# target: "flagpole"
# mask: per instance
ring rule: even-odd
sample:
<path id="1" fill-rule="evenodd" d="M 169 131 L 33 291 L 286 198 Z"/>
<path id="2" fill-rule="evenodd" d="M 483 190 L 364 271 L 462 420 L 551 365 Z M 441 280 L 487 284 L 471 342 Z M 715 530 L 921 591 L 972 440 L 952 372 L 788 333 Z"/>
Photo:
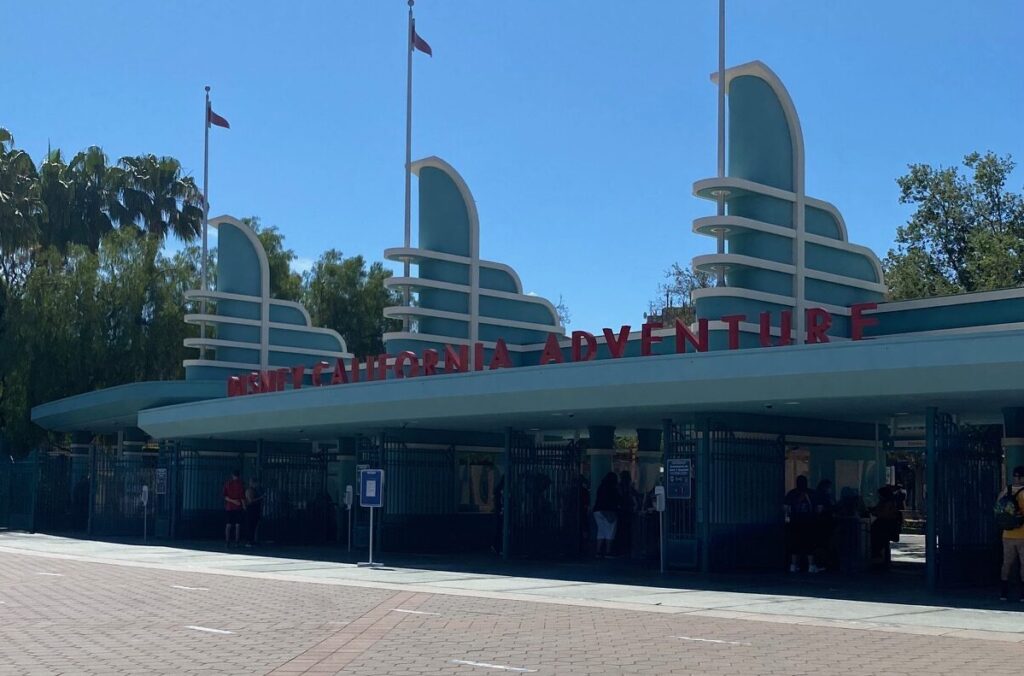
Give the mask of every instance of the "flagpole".
<path id="1" fill-rule="evenodd" d="M 717 96 L 718 100 L 717 111 L 718 120 L 717 159 L 717 172 L 720 179 L 725 177 L 725 0 L 719 0 L 718 62 L 718 87 Z M 720 188 L 717 197 L 717 216 L 725 216 L 725 192 Z M 724 230 L 720 228 L 718 232 L 717 253 L 725 254 L 725 243 Z M 724 286 L 724 277 L 722 268 L 718 268 L 716 286 Z"/>
<path id="2" fill-rule="evenodd" d="M 408 0 L 409 9 L 407 39 L 407 85 L 406 116 L 405 182 L 404 225 L 404 245 L 407 249 L 411 247 L 411 158 L 412 112 L 412 67 L 414 22 L 413 13 L 414 0 Z M 406 285 L 403 292 L 403 302 L 407 308 L 410 304 L 410 287 Z M 410 261 L 407 256 L 404 260 L 404 277 L 408 278 L 410 274 Z M 408 332 L 410 325 L 410 319 L 407 314 L 403 320 L 403 329 Z"/>
<path id="3" fill-rule="evenodd" d="M 204 164 L 203 187 L 203 215 L 202 238 L 201 269 L 202 285 L 201 314 L 205 315 L 207 311 L 207 302 L 206 293 L 208 289 L 208 216 L 209 209 L 208 192 L 209 144 L 210 114 L 210 86 L 205 86 L 204 133 Z M 205 339 L 206 331 L 206 323 L 204 318 L 200 323 L 201 339 Z M 206 349 L 204 340 L 200 345 L 200 359 L 204 359 Z"/>

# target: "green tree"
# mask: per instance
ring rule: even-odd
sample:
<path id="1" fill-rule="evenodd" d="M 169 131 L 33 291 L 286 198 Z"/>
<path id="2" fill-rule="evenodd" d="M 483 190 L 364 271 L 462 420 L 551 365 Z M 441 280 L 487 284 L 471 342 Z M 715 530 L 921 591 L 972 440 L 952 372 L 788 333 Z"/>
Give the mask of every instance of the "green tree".
<path id="1" fill-rule="evenodd" d="M 673 263 L 665 273 L 666 281 L 658 285 L 658 296 L 650 302 L 645 318 L 669 324 L 679 318 L 686 324 L 690 324 L 696 320 L 696 309 L 692 295 L 695 290 L 714 286 L 714 278 L 709 274 Z"/>
<path id="2" fill-rule="evenodd" d="M 71 215 L 75 243 L 86 244 L 92 251 L 98 250 L 102 237 L 114 229 L 116 223 L 126 219 L 127 215 L 119 199 L 118 189 L 123 180 L 123 172 L 115 166 L 110 166 L 107 155 L 98 146 L 92 146 L 75 155 L 68 164 L 68 173 L 73 187 Z"/>
<path id="3" fill-rule="evenodd" d="M 27 270 L 28 251 L 37 239 L 38 214 L 41 208 L 37 168 L 31 158 L 25 151 L 15 148 L 13 135 L 6 129 L 0 127 L 0 285 L 0 304 L 12 291 L 12 287 L 23 281 Z"/>
<path id="4" fill-rule="evenodd" d="M 151 154 L 122 158 L 119 162 L 118 184 L 123 211 L 117 215 L 122 225 L 131 224 L 162 242 L 171 233 L 182 241 L 189 242 L 200 236 L 203 222 L 202 195 L 191 177 L 183 175 L 180 163 L 172 157 L 158 157 Z"/>
<path id="5" fill-rule="evenodd" d="M 385 286 L 384 281 L 392 274 L 377 261 L 367 268 L 363 256 L 345 258 L 339 250 L 331 249 L 324 253 L 305 276 L 304 304 L 310 313 L 314 325 L 334 329 L 345 338 L 350 352 L 359 356 L 383 352 L 382 333 L 400 329 L 400 321 L 384 319 L 383 308 L 397 304 L 398 297 Z"/>
<path id="6" fill-rule="evenodd" d="M 1008 180 L 1016 165 L 1010 156 L 998 156 L 989 152 L 985 154 L 971 153 L 963 158 L 963 167 L 935 167 L 925 164 L 911 164 L 907 174 L 897 179 L 900 190 L 900 203 L 913 205 L 915 209 L 908 222 L 897 230 L 896 247 L 888 252 L 884 265 L 890 296 L 894 299 L 907 299 L 1020 286 L 1024 278 L 1024 197 L 1007 189 Z"/>

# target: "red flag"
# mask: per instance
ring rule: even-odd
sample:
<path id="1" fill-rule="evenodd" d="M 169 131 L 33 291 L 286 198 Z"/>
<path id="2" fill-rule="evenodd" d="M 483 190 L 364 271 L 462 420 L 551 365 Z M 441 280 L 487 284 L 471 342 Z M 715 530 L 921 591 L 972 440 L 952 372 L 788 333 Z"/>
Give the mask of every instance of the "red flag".
<path id="1" fill-rule="evenodd" d="M 412 31 L 412 46 L 422 52 L 432 57 L 432 49 L 426 41 L 418 35 L 415 28 L 415 24 L 413 24 Z"/>
<path id="2" fill-rule="evenodd" d="M 213 125 L 225 128 L 230 128 L 229 122 L 223 117 L 212 111 L 212 107 L 208 106 L 207 111 L 207 125 Z"/>

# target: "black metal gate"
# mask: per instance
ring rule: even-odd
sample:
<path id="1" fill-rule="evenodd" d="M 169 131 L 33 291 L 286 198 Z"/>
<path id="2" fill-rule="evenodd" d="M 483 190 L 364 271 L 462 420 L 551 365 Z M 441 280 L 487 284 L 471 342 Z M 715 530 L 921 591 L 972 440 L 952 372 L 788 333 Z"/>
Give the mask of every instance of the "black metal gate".
<path id="1" fill-rule="evenodd" d="M 125 536 L 142 536 L 146 527 L 144 519 L 148 522 L 148 530 L 153 534 L 156 499 L 155 494 L 155 474 L 157 466 L 157 453 L 146 452 L 118 455 L 113 452 L 96 449 L 93 458 L 93 470 L 94 482 L 90 527 L 93 534 Z M 148 491 L 148 500 L 144 501 L 144 486 Z"/>
<path id="2" fill-rule="evenodd" d="M 566 557 L 579 555 L 581 546 L 581 474 L 580 451 L 575 443 L 538 444 L 529 436 L 513 434 L 508 451 L 508 464 L 506 480 L 509 554 L 513 556 L 544 557 Z"/>
<path id="3" fill-rule="evenodd" d="M 739 434 L 710 418 L 682 424 L 667 424 L 664 432 L 666 471 L 670 481 L 678 477 L 689 477 L 689 486 L 670 486 L 667 494 L 664 541 L 667 567 L 683 569 L 722 570 L 780 568 L 784 562 L 784 525 L 781 504 L 784 487 L 785 447 L 783 436 L 762 434 Z M 687 471 L 676 473 L 675 463 L 682 463 Z"/>
<path id="4" fill-rule="evenodd" d="M 271 450 L 262 452 L 260 473 L 265 499 L 259 534 L 261 540 L 273 542 L 304 543 L 317 543 L 335 538 L 336 530 L 336 511 L 326 489 L 326 456 L 321 453 L 312 453 L 310 449 Z"/>
<path id="5" fill-rule="evenodd" d="M 931 436 L 930 453 L 926 459 L 929 478 L 933 482 L 928 488 L 928 517 L 926 550 L 928 557 L 929 582 L 933 586 L 948 587 L 989 584 L 997 576 L 1000 560 L 1000 534 L 992 516 L 992 507 L 1002 484 L 1002 457 L 998 427 L 986 434 L 984 430 L 964 430 L 947 414 L 931 410 L 928 423 Z"/>
<path id="6" fill-rule="evenodd" d="M 694 424 L 667 425 L 664 434 L 666 472 L 670 472 L 679 463 L 689 463 L 689 486 L 681 486 L 682 494 L 690 497 L 669 497 L 666 501 L 664 533 L 664 541 L 666 565 L 673 568 L 696 569 L 700 564 L 700 543 L 701 535 L 698 529 L 698 515 L 696 473 L 698 440 Z"/>
<path id="7" fill-rule="evenodd" d="M 712 427 L 710 434 L 711 485 L 710 490 L 709 566 L 711 570 L 780 569 L 785 563 L 784 517 L 781 505 L 785 481 L 785 445 L 782 437 L 774 435 L 738 435 L 726 429 Z"/>
<path id="8" fill-rule="evenodd" d="M 172 498 L 172 516 L 173 530 L 177 537 L 188 539 L 219 539 L 224 537 L 225 512 L 223 492 L 224 485 L 234 471 L 238 471 L 244 480 L 255 474 L 255 454 L 243 454 L 232 452 L 202 451 L 186 446 L 164 454 L 164 461 L 168 463 L 168 491 Z"/>

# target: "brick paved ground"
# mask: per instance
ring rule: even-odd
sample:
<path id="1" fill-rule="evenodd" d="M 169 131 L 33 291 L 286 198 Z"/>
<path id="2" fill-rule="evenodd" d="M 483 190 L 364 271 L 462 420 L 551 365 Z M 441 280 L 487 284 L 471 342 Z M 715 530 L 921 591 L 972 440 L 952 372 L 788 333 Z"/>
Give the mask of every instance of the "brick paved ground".
<path id="1" fill-rule="evenodd" d="M 550 674 L 828 674 L 1019 674 L 1024 660 L 1022 645 L 966 639 L 574 606 L 149 569 L 0 553 L 0 674 L 185 673 L 292 674 L 337 672 L 374 675 L 531 673 Z M 214 633 L 189 626 L 232 633 Z"/>

